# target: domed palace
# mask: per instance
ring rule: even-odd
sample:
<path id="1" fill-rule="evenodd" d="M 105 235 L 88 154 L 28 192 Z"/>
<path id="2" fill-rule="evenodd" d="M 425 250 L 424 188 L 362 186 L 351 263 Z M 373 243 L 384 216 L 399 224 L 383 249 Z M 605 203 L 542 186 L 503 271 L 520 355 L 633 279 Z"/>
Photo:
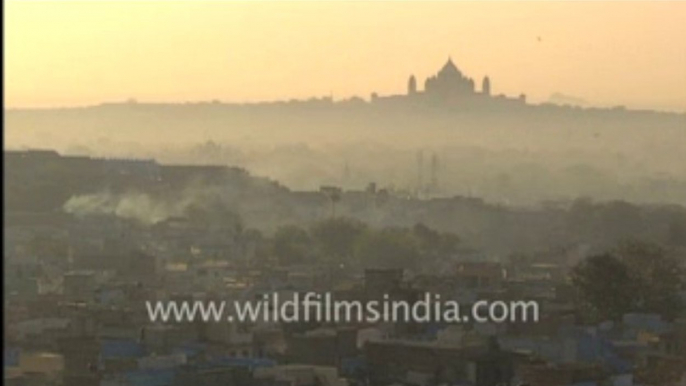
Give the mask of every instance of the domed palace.
<path id="1" fill-rule="evenodd" d="M 437 74 L 426 79 L 424 89 L 426 94 L 439 96 L 445 98 L 456 96 L 471 95 L 475 93 L 475 84 L 473 79 L 465 76 L 462 73 L 453 62 L 450 57 L 445 65 L 441 68 Z"/>
<path id="2" fill-rule="evenodd" d="M 424 90 L 420 91 L 417 86 L 417 79 L 413 74 L 409 78 L 407 84 L 407 95 L 399 95 L 380 96 L 372 93 L 372 101 L 382 103 L 405 103 L 423 101 L 430 104 L 440 104 L 447 103 L 452 105 L 456 103 L 466 106 L 489 106 L 502 105 L 501 101 L 507 105 L 520 105 L 526 102 L 524 94 L 516 98 L 507 97 L 501 94 L 495 96 L 491 96 L 491 82 L 488 76 L 484 76 L 481 82 L 481 90 L 477 91 L 474 79 L 463 74 L 450 57 L 437 74 L 426 78 L 424 84 Z"/>

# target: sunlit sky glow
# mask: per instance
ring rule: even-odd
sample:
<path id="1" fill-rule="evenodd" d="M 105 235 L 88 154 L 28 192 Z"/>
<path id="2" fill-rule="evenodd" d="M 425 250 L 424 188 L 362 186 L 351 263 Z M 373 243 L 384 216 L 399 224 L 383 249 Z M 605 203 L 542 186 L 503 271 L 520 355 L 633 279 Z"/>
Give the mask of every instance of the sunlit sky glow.
<path id="1" fill-rule="evenodd" d="M 141 101 L 191 101 L 216 99 L 231 102 L 302 98 L 333 95 L 336 100 L 354 95 L 368 98 L 370 93 L 389 94 L 404 92 L 408 76 L 415 73 L 421 86 L 451 56 L 461 70 L 478 81 L 489 74 L 494 92 L 512 95 L 526 93 L 531 101 L 543 101 L 556 91 L 600 105 L 619 105 L 686 111 L 686 2 L 230 2 L 18 1 L 5 2 L 5 94 L 7 107 L 86 105 L 131 98 Z"/>

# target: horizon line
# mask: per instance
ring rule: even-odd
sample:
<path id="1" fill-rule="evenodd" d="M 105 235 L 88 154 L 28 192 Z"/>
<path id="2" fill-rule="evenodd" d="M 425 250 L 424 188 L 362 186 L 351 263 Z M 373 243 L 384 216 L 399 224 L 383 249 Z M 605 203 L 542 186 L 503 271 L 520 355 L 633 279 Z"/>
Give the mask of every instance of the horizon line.
<path id="1" fill-rule="evenodd" d="M 187 100 L 141 100 L 134 97 L 117 100 L 108 100 L 87 104 L 47 105 L 33 106 L 3 106 L 3 111 L 20 110 L 52 110 L 83 109 L 121 105 L 139 106 L 168 105 L 173 106 L 196 105 L 252 106 L 259 105 L 287 104 L 319 102 L 326 102 L 334 105 L 354 101 L 360 101 L 368 105 L 374 105 L 374 101 L 370 98 L 366 98 L 356 95 L 336 99 L 331 95 L 323 95 L 300 98 L 274 99 L 234 101 L 219 99 L 220 98 Z M 587 110 L 620 110 L 636 112 L 648 112 L 682 114 L 686 114 L 686 107 L 679 108 L 675 107 L 662 107 L 619 104 L 609 105 L 602 105 L 587 103 L 583 105 L 577 104 L 562 104 L 553 102 L 548 99 L 554 95 L 560 93 L 552 93 L 549 98 L 539 102 L 525 102 L 526 107 L 547 107 L 552 106 L 560 108 Z M 395 96 L 406 97 L 408 94 L 388 94 L 379 97 L 391 97 Z M 494 96 L 505 96 L 503 93 Z"/>

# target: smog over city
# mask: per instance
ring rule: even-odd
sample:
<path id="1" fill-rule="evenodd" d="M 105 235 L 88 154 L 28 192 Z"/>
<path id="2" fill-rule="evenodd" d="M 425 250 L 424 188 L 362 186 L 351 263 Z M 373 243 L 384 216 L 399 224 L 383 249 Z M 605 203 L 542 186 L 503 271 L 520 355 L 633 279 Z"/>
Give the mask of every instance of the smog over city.
<path id="1" fill-rule="evenodd" d="M 332 385 L 469 385 L 474 386 L 685 385 L 686 376 L 686 2 L 368 1 L 306 2 L 158 1 L 32 2 L 13 0 L 6 2 L 4 126 L 5 382 L 12 385 Z"/>

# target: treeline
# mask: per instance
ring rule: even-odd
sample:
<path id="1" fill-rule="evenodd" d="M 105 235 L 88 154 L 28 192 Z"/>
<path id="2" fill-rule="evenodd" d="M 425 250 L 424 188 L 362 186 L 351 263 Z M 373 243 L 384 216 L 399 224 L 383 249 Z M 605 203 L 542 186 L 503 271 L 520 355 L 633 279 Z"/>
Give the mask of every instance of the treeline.
<path id="1" fill-rule="evenodd" d="M 669 320 L 679 316 L 685 307 L 683 294 L 686 289 L 684 262 L 684 256 L 676 250 L 669 250 L 657 244 L 637 241 L 627 241 L 610 251 L 588 257 L 579 263 L 571 272 L 571 280 L 577 295 L 576 299 L 580 316 L 587 321 L 596 322 L 608 320 L 619 320 L 625 313 L 651 313 L 658 314 Z"/>
<path id="2" fill-rule="evenodd" d="M 432 229 L 423 224 L 419 223 L 411 227 L 392 227 L 380 229 L 374 229 L 355 219 L 342 217 L 324 220 L 316 223 L 310 227 L 291 225 L 282 226 L 274 234 L 269 250 L 278 263 L 285 266 L 296 264 L 314 264 L 321 263 L 353 268 L 402 268 L 415 270 L 438 264 L 442 260 L 455 254 L 458 250 L 460 241 L 457 235 Z"/>

